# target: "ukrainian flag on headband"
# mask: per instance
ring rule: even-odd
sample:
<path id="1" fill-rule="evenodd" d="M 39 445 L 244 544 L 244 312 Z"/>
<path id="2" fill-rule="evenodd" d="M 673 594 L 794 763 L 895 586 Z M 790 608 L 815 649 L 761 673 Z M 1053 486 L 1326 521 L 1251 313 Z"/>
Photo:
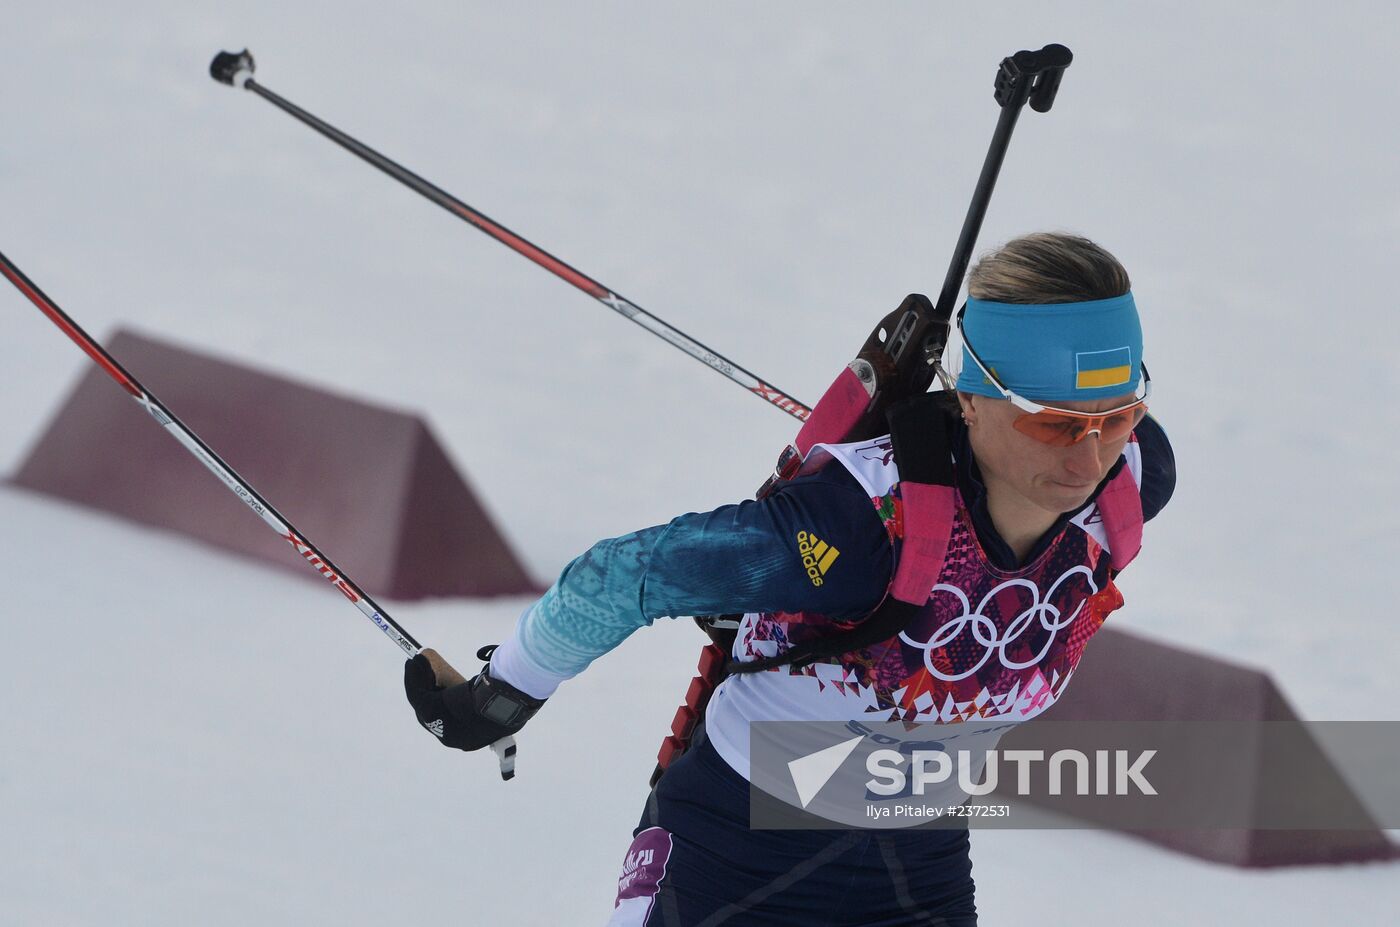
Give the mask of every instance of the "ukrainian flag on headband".
<path id="1" fill-rule="evenodd" d="M 1131 351 L 1130 347 L 1125 346 L 1108 350 L 1076 353 L 1076 389 L 1094 389 L 1130 383 L 1133 372 Z"/>

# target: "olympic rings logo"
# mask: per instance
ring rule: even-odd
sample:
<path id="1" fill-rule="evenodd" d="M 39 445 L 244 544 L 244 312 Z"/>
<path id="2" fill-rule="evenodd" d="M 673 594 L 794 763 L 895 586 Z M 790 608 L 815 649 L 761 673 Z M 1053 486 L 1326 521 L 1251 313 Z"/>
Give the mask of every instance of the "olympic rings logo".
<path id="1" fill-rule="evenodd" d="M 1059 630 L 1068 626 L 1078 617 L 1088 598 L 1084 597 L 1066 618 L 1052 601 L 1059 587 L 1071 577 L 1080 574 L 1084 576 L 1092 595 L 1099 591 L 1088 567 L 1080 565 L 1061 575 L 1041 599 L 1039 587 L 1027 579 L 1017 578 L 1002 582 L 986 594 L 974 612 L 965 593 L 955 586 L 941 583 L 935 586 L 930 596 L 942 591 L 956 596 L 962 607 L 962 614 L 944 623 L 924 642 L 911 639 L 905 631 L 898 635 L 903 642 L 922 650 L 926 669 L 937 678 L 949 682 L 967 678 L 981 669 L 995 653 L 1003 666 L 1012 670 L 1021 670 L 1039 663 L 1049 651 Z M 936 651 L 947 646 L 969 627 L 976 642 L 986 649 L 974 666 L 954 675 L 947 675 L 935 666 L 933 656 Z M 999 635 L 994 621 L 981 612 L 998 593 L 1013 587 L 1024 587 L 1030 591 L 1030 605 L 1017 615 Z M 1022 637 L 1035 621 L 1049 634 L 1039 652 L 1024 662 L 1008 659 L 1007 649 Z"/>

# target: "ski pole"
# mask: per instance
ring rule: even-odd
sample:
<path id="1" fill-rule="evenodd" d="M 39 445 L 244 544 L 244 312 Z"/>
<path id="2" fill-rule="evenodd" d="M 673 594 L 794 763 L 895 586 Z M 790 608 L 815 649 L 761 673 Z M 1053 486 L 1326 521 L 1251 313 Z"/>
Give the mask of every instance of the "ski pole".
<path id="1" fill-rule="evenodd" d="M 1044 114 L 1051 108 L 1066 68 L 1072 63 L 1073 55 L 1067 47 L 1059 44 L 1050 44 L 1035 52 L 1023 50 L 1004 59 L 999 66 L 994 86 L 994 98 L 1001 109 L 998 121 L 936 305 L 937 316 L 945 320 L 949 319 L 965 274 L 1022 106 L 1029 104 L 1033 110 Z"/>
<path id="2" fill-rule="evenodd" d="M 219 52 L 210 64 L 210 74 L 217 81 L 250 90 L 316 131 L 433 202 L 662 339 L 799 420 L 805 421 L 812 410 L 796 399 L 585 274 L 503 226 L 413 172 L 259 84 L 253 77 L 255 63 L 247 49 L 240 53 Z"/>
<path id="3" fill-rule="evenodd" d="M 316 547 L 304 538 L 280 513 L 121 365 L 1 252 L 0 272 L 181 444 L 280 536 L 289 542 L 305 561 L 336 588 L 411 658 L 424 649 L 409 633 L 351 581 L 349 577 Z M 499 760 L 502 777 L 508 779 L 514 776 L 515 746 L 513 738 L 508 736 L 491 745 Z"/>
<path id="4" fill-rule="evenodd" d="M 893 399 L 926 392 L 935 376 L 942 374 L 941 360 L 950 332 L 957 299 L 1022 107 L 1028 105 L 1041 114 L 1050 110 L 1066 69 L 1073 61 L 1072 51 L 1061 44 L 1050 44 L 1037 51 L 1022 50 L 1001 60 L 994 82 L 994 98 L 1001 111 L 936 304 L 915 293 L 876 324 L 850 368 L 869 398 L 863 409 L 853 406 L 841 410 L 834 419 L 826 415 L 823 402 L 818 402 L 817 433 L 834 432 L 841 437 L 821 437 L 816 440 L 851 441 L 881 434 L 889 427 L 884 414 Z M 840 391 L 840 380 L 830 389 Z M 813 431 L 811 421 L 804 430 Z"/>

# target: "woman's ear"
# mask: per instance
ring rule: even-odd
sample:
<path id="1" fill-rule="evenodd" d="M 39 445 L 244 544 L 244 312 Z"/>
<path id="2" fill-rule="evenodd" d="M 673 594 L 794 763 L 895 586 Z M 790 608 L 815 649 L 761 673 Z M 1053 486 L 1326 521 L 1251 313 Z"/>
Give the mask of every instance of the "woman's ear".
<path id="1" fill-rule="evenodd" d="M 975 395 L 959 391 L 956 395 L 961 411 L 963 421 L 970 426 L 976 418 Z"/>

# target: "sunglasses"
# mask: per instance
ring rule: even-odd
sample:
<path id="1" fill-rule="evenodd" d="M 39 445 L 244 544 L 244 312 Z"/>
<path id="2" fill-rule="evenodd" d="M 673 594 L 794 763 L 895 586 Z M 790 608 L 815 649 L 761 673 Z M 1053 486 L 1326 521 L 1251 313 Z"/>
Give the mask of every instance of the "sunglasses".
<path id="1" fill-rule="evenodd" d="M 1096 432 L 1102 441 L 1111 442 L 1127 437 L 1146 415 L 1151 379 L 1146 366 L 1142 364 L 1141 396 L 1122 406 L 1101 412 L 1088 413 L 1039 404 L 1012 391 L 984 363 L 968 341 L 959 315 L 957 324 L 963 343 L 976 365 L 1002 396 L 1024 412 L 1013 421 L 1013 428 L 1040 442 L 1055 447 L 1071 447 Z"/>

